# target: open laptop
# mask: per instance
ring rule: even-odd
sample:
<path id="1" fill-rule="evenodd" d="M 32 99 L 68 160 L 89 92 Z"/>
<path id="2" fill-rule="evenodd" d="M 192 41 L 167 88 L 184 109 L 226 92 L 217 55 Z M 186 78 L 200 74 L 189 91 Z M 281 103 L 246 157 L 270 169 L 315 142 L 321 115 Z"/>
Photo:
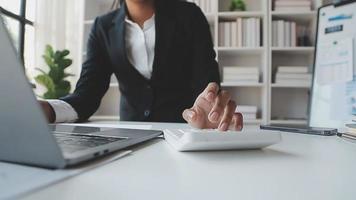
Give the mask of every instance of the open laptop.
<path id="1" fill-rule="evenodd" d="M 61 125 L 53 126 L 49 127 L 42 111 L 32 91 L 24 72 L 24 68 L 18 59 L 14 48 L 0 13 L 0 161 L 10 162 L 37 166 L 49 168 L 63 168 L 81 163 L 89 160 L 154 138 L 162 134 L 162 131 L 119 129 L 110 129 L 83 127 L 77 127 Z"/>
<path id="2" fill-rule="evenodd" d="M 262 129 L 276 130 L 311 134 L 328 135 L 333 135 L 337 134 L 337 129 L 343 128 L 345 124 L 352 121 L 353 115 L 356 115 L 356 48 L 356 30 L 355 26 L 356 22 L 356 0 L 349 0 L 334 4 L 330 4 L 323 6 L 318 9 L 318 18 L 315 50 L 314 63 L 313 84 L 309 104 L 309 113 L 308 126 L 282 125 L 274 124 L 261 126 Z"/>

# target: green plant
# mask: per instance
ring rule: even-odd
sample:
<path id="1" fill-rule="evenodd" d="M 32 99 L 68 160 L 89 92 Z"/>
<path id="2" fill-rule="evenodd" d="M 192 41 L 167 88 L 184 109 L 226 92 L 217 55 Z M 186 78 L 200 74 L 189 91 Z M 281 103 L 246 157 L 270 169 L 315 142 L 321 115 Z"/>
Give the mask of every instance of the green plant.
<path id="1" fill-rule="evenodd" d="M 49 72 L 47 74 L 43 69 L 36 68 L 41 74 L 35 77 L 35 81 L 39 84 L 44 86 L 48 90 L 43 94 L 42 98 L 47 99 L 57 99 L 64 96 L 68 95 L 71 89 L 71 85 L 69 81 L 65 80 L 68 77 L 74 75 L 65 72 L 65 69 L 69 67 L 72 63 L 71 59 L 66 58 L 71 52 L 67 50 L 59 51 L 54 52 L 52 46 L 46 44 L 45 52 L 43 56 L 42 56 L 45 62 L 49 68 Z"/>
<path id="2" fill-rule="evenodd" d="M 246 11 L 246 5 L 244 1 L 242 0 L 232 0 L 230 6 L 230 11 Z"/>

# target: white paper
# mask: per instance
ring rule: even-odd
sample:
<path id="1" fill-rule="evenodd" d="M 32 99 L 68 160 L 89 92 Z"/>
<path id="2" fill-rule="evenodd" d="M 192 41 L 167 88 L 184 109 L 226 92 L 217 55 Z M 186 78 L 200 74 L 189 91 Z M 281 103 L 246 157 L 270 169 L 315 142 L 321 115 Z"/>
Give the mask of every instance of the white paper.
<path id="1" fill-rule="evenodd" d="M 98 159 L 90 163 L 85 166 L 81 166 L 76 168 L 59 170 L 52 170 L 21 165 L 0 162 L 0 199 L 3 200 L 12 199 L 16 199 L 26 194 L 33 192 L 42 188 L 80 174 L 88 171 L 103 165 L 110 163 L 131 153 L 131 151 L 121 151 L 110 156 L 106 156 L 100 159 Z"/>
<path id="2" fill-rule="evenodd" d="M 317 52 L 318 60 L 317 66 L 318 72 L 317 70 L 318 75 L 317 82 L 322 85 L 335 83 L 339 83 L 348 82 L 353 80 L 353 38 L 345 38 L 347 39 L 342 39 L 328 42 L 320 45 L 318 48 L 318 54 Z"/>
<path id="3" fill-rule="evenodd" d="M 79 126 L 91 127 L 108 128 L 113 128 L 130 129 L 146 130 L 150 130 L 152 129 L 152 125 L 143 125 L 119 124 L 110 124 L 92 123 L 85 123 L 81 124 L 73 123 L 67 123 L 62 125 Z"/>

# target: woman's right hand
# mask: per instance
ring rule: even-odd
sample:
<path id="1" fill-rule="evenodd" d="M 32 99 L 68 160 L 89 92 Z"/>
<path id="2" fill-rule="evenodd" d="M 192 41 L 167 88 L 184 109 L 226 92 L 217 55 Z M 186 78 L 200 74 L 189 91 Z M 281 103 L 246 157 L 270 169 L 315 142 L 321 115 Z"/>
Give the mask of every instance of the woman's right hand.
<path id="1" fill-rule="evenodd" d="M 46 101 L 38 100 L 40 101 L 38 101 L 49 123 L 54 123 L 55 121 L 55 113 L 51 105 Z"/>

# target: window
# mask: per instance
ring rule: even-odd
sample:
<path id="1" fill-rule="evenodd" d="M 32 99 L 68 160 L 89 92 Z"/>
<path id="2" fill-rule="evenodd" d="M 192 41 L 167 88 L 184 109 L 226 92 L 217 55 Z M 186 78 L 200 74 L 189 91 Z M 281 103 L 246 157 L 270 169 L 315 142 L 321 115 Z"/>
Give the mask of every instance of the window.
<path id="1" fill-rule="evenodd" d="M 33 22 L 35 18 L 35 14 L 36 0 L 0 0 L 0 10 L 2 14 L 5 23 L 9 31 L 14 44 L 21 60 L 25 65 L 32 65 L 34 58 L 33 52 L 34 44 L 34 31 Z"/>

